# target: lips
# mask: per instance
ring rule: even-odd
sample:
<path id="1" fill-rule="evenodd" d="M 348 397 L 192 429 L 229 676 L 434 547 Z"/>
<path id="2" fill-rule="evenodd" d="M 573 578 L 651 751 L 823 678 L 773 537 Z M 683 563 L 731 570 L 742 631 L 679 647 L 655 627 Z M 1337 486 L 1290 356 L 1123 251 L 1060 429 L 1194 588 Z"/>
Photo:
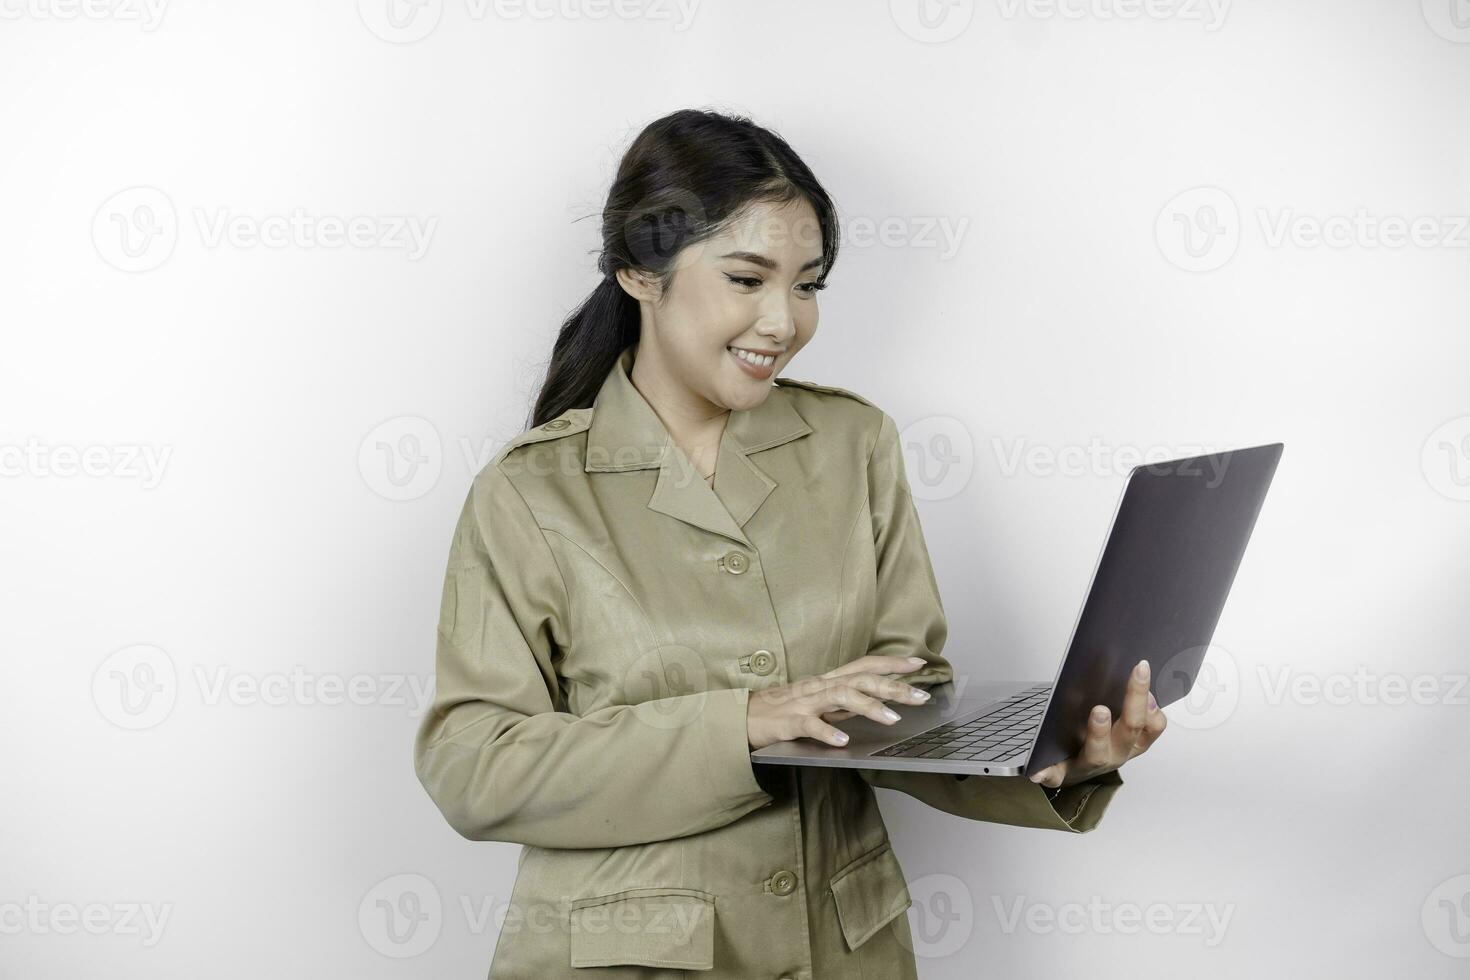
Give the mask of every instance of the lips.
<path id="1" fill-rule="evenodd" d="M 746 355 L 747 360 L 758 365 L 773 363 L 775 359 L 779 357 L 780 352 L 771 352 L 742 348 L 732 345 L 726 348 L 737 356 Z"/>
<path id="2" fill-rule="evenodd" d="M 738 366 L 747 374 L 757 379 L 764 380 L 768 379 L 774 371 L 775 361 L 774 357 L 764 356 L 758 358 L 737 353 L 742 348 L 727 347 L 727 351 Z"/>

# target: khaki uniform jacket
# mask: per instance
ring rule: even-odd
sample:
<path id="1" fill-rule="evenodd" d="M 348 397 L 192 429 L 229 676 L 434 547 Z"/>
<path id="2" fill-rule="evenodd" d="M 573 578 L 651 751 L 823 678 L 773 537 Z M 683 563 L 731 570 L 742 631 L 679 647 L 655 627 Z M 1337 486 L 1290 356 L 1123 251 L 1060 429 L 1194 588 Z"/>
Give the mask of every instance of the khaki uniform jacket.
<path id="1" fill-rule="evenodd" d="M 924 656 L 930 665 L 904 679 L 926 685 L 953 679 L 942 653 L 947 626 L 891 416 L 850 391 L 778 378 L 762 405 L 728 415 L 711 490 L 629 379 L 637 344 L 624 351 L 589 409 L 574 409 L 510 440 L 474 479 L 453 536 L 439 618 L 435 698 L 415 738 L 417 776 L 450 825 L 465 838 L 524 844 L 489 977 L 510 980 L 609 977 L 801 978 L 916 977 L 907 912 L 912 902 L 872 788 L 885 786 L 968 819 L 1071 832 L 1092 830 L 1122 781 L 1116 772 L 1064 789 L 1055 801 L 1029 779 L 752 764 L 745 713 L 750 692 L 822 673 L 869 653 Z"/>

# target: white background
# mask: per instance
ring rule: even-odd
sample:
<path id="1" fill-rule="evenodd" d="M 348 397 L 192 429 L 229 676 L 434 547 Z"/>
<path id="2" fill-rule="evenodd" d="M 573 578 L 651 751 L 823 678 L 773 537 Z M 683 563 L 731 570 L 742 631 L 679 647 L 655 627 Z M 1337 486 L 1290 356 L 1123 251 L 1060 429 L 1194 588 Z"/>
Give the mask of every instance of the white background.
<path id="1" fill-rule="evenodd" d="M 1470 8 L 1462 0 L 1216 3 L 854 2 L 555 5 L 432 0 L 390 22 L 384 1 L 65 5 L 65 0 L 0 2 L 1 547 L 0 975 L 32 977 L 483 977 L 515 871 L 516 845 L 462 841 L 442 820 L 411 771 L 450 532 L 472 475 L 525 421 L 558 324 L 597 281 L 598 213 L 621 151 L 646 122 L 686 105 L 744 112 L 788 138 L 839 203 L 845 234 L 816 339 L 786 374 L 862 392 L 905 426 L 909 469 L 950 618 L 949 659 L 977 680 L 1050 678 L 1067 638 L 1131 458 L 1284 441 L 1285 453 L 1207 661 L 1211 700 L 1171 705 L 1169 734 L 1138 762 L 1095 833 L 1066 835 L 961 821 L 897 794 L 880 794 L 914 899 L 923 977 L 1240 977 L 1244 975 L 1463 977 L 1470 951 L 1470 875 L 1466 577 L 1470 567 L 1470 275 Z M 317 233 L 362 218 L 360 244 L 325 246 Z"/>

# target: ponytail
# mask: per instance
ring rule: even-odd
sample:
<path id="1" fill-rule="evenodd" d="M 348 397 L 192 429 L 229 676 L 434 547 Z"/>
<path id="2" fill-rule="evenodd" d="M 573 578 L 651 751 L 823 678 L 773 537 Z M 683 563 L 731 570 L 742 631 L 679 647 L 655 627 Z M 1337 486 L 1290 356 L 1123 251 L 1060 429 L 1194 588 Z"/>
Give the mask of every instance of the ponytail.
<path id="1" fill-rule="evenodd" d="M 546 378 L 538 395 L 529 425 L 535 427 L 572 409 L 590 407 L 601 384 L 621 353 L 639 339 L 639 310 L 637 302 L 620 285 L 615 275 L 608 274 L 564 322 L 555 341 Z"/>

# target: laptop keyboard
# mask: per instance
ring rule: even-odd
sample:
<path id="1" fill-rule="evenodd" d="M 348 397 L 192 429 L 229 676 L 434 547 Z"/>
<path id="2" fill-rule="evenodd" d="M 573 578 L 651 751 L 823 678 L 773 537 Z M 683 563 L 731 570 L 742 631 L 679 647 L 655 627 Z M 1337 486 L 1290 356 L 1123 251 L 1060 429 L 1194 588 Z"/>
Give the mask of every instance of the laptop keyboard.
<path id="1" fill-rule="evenodd" d="M 889 757 L 967 760 L 974 758 L 1004 759 L 1029 746 L 1040 723 L 1052 684 L 1044 684 L 1023 690 L 1004 700 L 989 713 L 960 725 L 948 723 L 926 731 L 874 753 L 874 757 Z"/>

